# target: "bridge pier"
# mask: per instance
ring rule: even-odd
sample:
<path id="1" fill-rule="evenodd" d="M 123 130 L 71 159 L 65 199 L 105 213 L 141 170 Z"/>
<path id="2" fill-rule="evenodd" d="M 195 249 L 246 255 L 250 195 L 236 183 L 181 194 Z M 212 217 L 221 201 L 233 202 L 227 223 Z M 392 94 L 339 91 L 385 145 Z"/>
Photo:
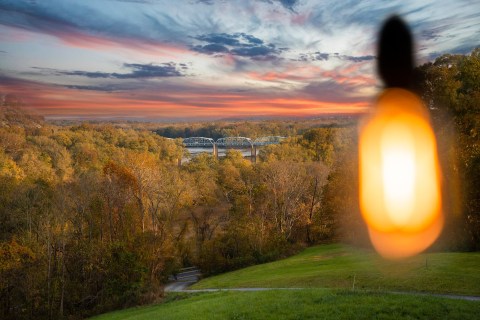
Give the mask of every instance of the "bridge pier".
<path id="1" fill-rule="evenodd" d="M 218 147 L 215 142 L 213 145 L 213 155 L 214 159 L 218 159 Z"/>
<path id="2" fill-rule="evenodd" d="M 252 144 L 251 147 L 251 161 L 252 163 L 256 163 L 257 150 L 256 146 Z"/>

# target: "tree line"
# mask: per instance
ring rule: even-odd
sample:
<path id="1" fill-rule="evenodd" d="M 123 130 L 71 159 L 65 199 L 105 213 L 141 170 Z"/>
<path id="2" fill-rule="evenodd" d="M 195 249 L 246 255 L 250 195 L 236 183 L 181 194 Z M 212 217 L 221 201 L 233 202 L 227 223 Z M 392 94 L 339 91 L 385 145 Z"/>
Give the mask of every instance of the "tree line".
<path id="1" fill-rule="evenodd" d="M 426 63 L 416 68 L 414 73 L 415 79 L 414 89 L 419 93 L 429 108 L 431 113 L 439 146 L 440 158 L 442 162 L 446 211 L 448 210 L 447 225 L 451 230 L 449 234 L 449 241 L 456 249 L 480 250 L 480 190 L 479 186 L 480 176 L 480 48 L 476 48 L 466 55 L 456 54 L 446 54 L 439 57 L 432 62 Z"/>
<path id="2" fill-rule="evenodd" d="M 312 128 L 335 128 L 348 127 L 354 125 L 357 119 L 357 116 L 339 116 L 334 115 L 330 116 L 324 116 L 317 119 L 309 119 L 287 120 L 278 121 L 272 120 L 256 121 L 218 121 L 210 123 L 192 123 L 165 125 L 151 129 L 163 137 L 173 138 L 206 137 L 216 140 L 223 137 L 230 137 L 241 136 L 248 137 L 253 139 L 264 136 L 293 136 L 300 135 Z"/>

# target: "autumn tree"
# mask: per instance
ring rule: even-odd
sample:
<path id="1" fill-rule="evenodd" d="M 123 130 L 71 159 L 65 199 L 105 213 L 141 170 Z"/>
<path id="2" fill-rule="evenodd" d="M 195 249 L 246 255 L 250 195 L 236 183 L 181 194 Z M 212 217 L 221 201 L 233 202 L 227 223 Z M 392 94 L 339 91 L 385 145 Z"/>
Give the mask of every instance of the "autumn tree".
<path id="1" fill-rule="evenodd" d="M 460 223 L 457 229 L 450 230 L 450 233 L 467 235 L 463 240 L 456 235 L 453 237 L 459 245 L 473 249 L 480 249 L 480 215 L 479 190 L 477 186 L 480 158 L 480 146 L 478 137 L 480 132 L 480 48 L 476 48 L 469 55 L 442 55 L 433 62 L 422 65 L 415 69 L 416 79 L 415 88 L 422 96 L 432 113 L 440 147 L 440 154 L 443 161 L 444 176 L 447 181 L 448 190 L 446 196 L 448 200 L 450 214 L 447 218 L 452 219 L 449 224 Z M 460 216 L 463 221 L 458 222 L 456 216 Z M 459 203 L 460 209 L 456 209 L 455 202 Z M 460 232 L 463 228 L 467 232 Z M 459 185 L 457 181 L 463 182 Z"/>

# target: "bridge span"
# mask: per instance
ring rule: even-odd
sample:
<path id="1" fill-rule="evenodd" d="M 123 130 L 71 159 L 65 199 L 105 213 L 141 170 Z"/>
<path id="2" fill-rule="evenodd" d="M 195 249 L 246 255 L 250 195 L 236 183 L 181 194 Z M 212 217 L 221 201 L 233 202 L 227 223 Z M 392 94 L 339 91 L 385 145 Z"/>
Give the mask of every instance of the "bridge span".
<path id="1" fill-rule="evenodd" d="M 263 146 L 274 144 L 278 144 L 287 137 L 277 136 L 266 136 L 257 138 L 253 140 L 247 137 L 235 136 L 237 137 L 226 137 L 220 138 L 215 141 L 214 139 L 205 137 L 189 137 L 184 139 L 183 143 L 185 147 L 196 148 L 212 148 L 212 152 L 214 156 L 218 158 L 218 148 L 231 149 L 251 149 L 251 158 L 254 163 L 256 160 L 257 152 L 257 148 Z"/>
<path id="2" fill-rule="evenodd" d="M 183 144 L 187 147 L 210 147 L 214 145 L 215 145 L 215 143 L 214 139 L 210 138 L 202 137 L 188 137 L 190 138 L 186 138 L 183 140 Z"/>

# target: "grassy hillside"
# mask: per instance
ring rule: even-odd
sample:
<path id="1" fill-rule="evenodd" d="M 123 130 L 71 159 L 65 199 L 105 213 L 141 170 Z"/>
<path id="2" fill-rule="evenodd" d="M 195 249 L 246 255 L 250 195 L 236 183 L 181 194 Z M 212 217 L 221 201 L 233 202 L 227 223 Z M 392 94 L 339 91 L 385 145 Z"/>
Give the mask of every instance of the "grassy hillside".
<path id="1" fill-rule="evenodd" d="M 250 287 L 268 287 L 272 288 L 289 287 L 307 287 L 351 289 L 355 283 L 355 289 L 363 289 L 387 291 L 409 291 L 472 295 L 480 295 L 480 253 L 430 253 L 399 261 L 387 261 L 370 251 L 366 251 L 340 245 L 323 245 L 309 248 L 297 255 L 283 260 L 251 267 L 205 279 L 194 285 L 191 289 Z"/>
<path id="2" fill-rule="evenodd" d="M 243 292 L 237 291 L 227 291 L 196 293 L 169 293 L 161 304 L 118 311 L 98 316 L 95 320 L 188 319 L 312 319 L 316 318 L 335 319 L 477 319 L 480 308 L 480 301 L 467 301 L 427 295 L 387 293 L 390 291 L 410 291 L 465 295 L 480 295 L 480 276 L 478 272 L 480 261 L 480 253 L 431 253 L 400 261 L 386 261 L 370 251 L 364 251 L 341 245 L 325 245 L 310 248 L 299 254 L 290 258 L 266 264 L 251 267 L 205 279 L 193 286 L 192 289 L 213 288 L 265 287 L 276 288 L 303 288 L 305 289 L 254 291 Z"/>
<path id="3" fill-rule="evenodd" d="M 302 290 L 278 290 L 254 292 L 224 292 L 204 293 L 185 296 L 174 294 L 170 294 L 170 301 L 162 304 L 113 312 L 94 318 L 96 320 L 144 320 L 155 319 L 176 320 L 193 319 L 198 320 L 209 319 L 463 319 L 475 319 L 478 315 L 480 302 L 463 301 L 422 296 L 411 296 L 388 294 L 362 293 L 343 292 L 321 289 L 306 289 Z"/>

